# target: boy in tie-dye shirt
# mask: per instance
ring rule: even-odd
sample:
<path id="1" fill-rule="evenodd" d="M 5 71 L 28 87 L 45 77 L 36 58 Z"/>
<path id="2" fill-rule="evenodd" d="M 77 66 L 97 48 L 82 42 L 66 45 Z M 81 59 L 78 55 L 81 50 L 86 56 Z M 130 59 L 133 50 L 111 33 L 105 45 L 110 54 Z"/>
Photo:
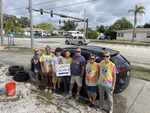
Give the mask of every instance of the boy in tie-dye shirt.
<path id="1" fill-rule="evenodd" d="M 93 107 L 96 99 L 97 93 L 98 79 L 99 66 L 98 65 L 95 61 L 95 55 L 91 55 L 89 59 L 89 61 L 86 65 L 86 75 L 85 80 L 87 88 L 88 97 L 91 103 L 89 106 L 89 107 Z"/>
<path id="2" fill-rule="evenodd" d="M 108 97 L 109 103 L 109 113 L 113 113 L 113 92 L 115 87 L 116 79 L 116 67 L 114 63 L 110 61 L 110 54 L 107 50 L 106 53 L 105 51 L 103 55 L 104 61 L 103 59 L 100 63 L 100 68 L 99 83 L 99 92 L 100 96 L 99 94 L 100 104 L 100 109 L 104 108 L 103 107 L 104 99 L 104 92 L 106 92 Z"/>

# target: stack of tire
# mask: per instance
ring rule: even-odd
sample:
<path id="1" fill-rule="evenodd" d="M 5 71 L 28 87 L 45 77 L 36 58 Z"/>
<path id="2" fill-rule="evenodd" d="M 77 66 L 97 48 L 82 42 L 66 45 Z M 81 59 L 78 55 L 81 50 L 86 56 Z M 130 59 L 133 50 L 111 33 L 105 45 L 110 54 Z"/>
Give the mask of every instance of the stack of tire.
<path id="1" fill-rule="evenodd" d="M 23 66 L 19 65 L 12 65 L 14 66 L 10 66 L 8 70 L 9 71 L 9 75 L 14 77 L 13 78 L 13 79 L 18 82 L 24 82 L 29 80 L 30 78 L 29 73 L 25 71 Z"/>

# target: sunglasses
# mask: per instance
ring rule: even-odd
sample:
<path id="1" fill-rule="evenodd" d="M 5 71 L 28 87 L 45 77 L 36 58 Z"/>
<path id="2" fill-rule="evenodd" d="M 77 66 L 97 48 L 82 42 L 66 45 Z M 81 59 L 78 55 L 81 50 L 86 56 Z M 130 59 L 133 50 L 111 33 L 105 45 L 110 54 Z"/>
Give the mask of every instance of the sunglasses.
<path id="1" fill-rule="evenodd" d="M 39 50 L 38 50 L 34 52 L 39 52 Z"/>
<path id="2" fill-rule="evenodd" d="M 82 51 L 76 51 L 76 53 L 80 53 Z"/>
<path id="3" fill-rule="evenodd" d="M 94 60 L 96 58 L 91 58 L 89 59 Z"/>
<path id="4" fill-rule="evenodd" d="M 108 58 L 110 56 L 107 55 L 102 56 L 105 58 L 105 57 Z"/>

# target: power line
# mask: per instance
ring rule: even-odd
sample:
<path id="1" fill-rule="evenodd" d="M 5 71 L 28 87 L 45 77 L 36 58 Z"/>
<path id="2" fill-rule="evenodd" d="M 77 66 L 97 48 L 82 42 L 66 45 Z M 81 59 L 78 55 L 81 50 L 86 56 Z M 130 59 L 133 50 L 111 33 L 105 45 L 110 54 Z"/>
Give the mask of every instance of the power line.
<path id="1" fill-rule="evenodd" d="M 59 0 L 49 0 L 51 1 L 47 1 L 38 3 L 31 5 L 34 6 L 43 5 L 49 3 L 53 1 L 61 1 Z"/>
<path id="2" fill-rule="evenodd" d="M 55 7 L 45 9 L 45 10 L 54 9 L 62 8 L 71 6 L 76 5 L 78 5 L 90 2 L 94 1 L 96 0 L 86 0 L 88 1 L 79 2 L 71 4 L 64 5 Z"/>
<path id="3" fill-rule="evenodd" d="M 42 2 L 34 4 L 31 6 L 36 6 L 43 5 L 49 3 L 53 1 L 53 2 L 58 1 L 60 0 L 50 0 L 48 1 Z M 14 8 L 7 10 L 3 11 L 6 12 L 11 12 L 15 10 L 19 10 L 24 9 L 28 6 L 24 6 L 22 7 Z"/>

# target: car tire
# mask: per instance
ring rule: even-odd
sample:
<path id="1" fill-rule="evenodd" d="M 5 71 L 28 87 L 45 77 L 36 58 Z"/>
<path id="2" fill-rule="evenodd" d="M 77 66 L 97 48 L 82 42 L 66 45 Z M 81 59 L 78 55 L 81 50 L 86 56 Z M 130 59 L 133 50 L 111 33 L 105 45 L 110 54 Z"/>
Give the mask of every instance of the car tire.
<path id="1" fill-rule="evenodd" d="M 127 75 L 125 79 L 124 81 L 123 79 L 124 84 L 122 85 L 121 85 L 114 90 L 114 93 L 120 93 L 125 90 L 128 86 L 130 82 L 130 79 L 131 75 Z"/>
<path id="2" fill-rule="evenodd" d="M 20 65 L 13 65 L 14 66 L 10 66 L 8 69 L 10 77 L 11 76 L 16 75 L 14 74 L 18 71 L 24 70 L 24 67 Z"/>
<path id="3" fill-rule="evenodd" d="M 68 45 L 69 45 L 69 41 L 65 41 L 65 44 Z"/>
<path id="4" fill-rule="evenodd" d="M 29 74 L 27 73 L 29 72 L 23 71 L 17 71 L 13 78 L 14 78 L 15 81 L 20 82 L 24 82 L 29 80 L 30 78 Z"/>
<path id="5" fill-rule="evenodd" d="M 84 44 L 81 42 L 78 43 L 80 47 L 81 46 Z"/>
<path id="6" fill-rule="evenodd" d="M 128 75 L 127 77 L 126 75 L 125 82 L 125 83 L 121 91 L 121 92 L 125 90 L 128 86 L 130 81 L 130 75 Z"/>

